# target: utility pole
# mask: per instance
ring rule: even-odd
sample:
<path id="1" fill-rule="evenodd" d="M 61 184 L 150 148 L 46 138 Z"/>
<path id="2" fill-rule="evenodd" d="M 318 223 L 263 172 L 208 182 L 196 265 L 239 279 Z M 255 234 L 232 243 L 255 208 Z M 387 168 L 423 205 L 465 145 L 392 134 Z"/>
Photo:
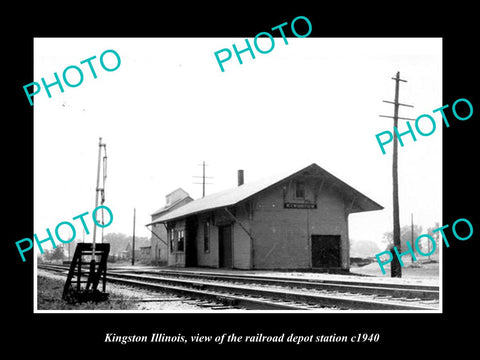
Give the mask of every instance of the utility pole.
<path id="1" fill-rule="evenodd" d="M 203 164 L 202 169 L 203 169 L 202 176 L 202 197 L 206 196 L 205 195 L 205 161 L 203 161 Z"/>
<path id="2" fill-rule="evenodd" d="M 393 244 L 401 253 L 400 225 L 399 216 L 398 180 L 398 150 L 397 135 L 398 121 L 399 119 L 406 120 L 415 120 L 415 119 L 399 117 L 398 114 L 399 106 L 414 107 L 411 105 L 403 104 L 399 103 L 399 81 L 406 82 L 406 80 L 400 79 L 400 72 L 397 72 L 396 77 L 391 79 L 396 81 L 395 88 L 395 98 L 394 102 L 383 100 L 384 102 L 394 104 L 394 116 L 379 115 L 382 117 L 393 118 L 394 122 L 393 151 L 392 169 L 393 187 Z M 395 255 L 391 263 L 391 277 L 402 277 L 402 270 L 398 259 Z"/>
<path id="3" fill-rule="evenodd" d="M 415 250 L 414 243 L 414 230 L 413 217 L 413 213 L 411 213 L 411 239 L 412 255 L 411 254 L 412 260 L 412 264 L 414 261 L 414 248 Z"/>
<path id="4" fill-rule="evenodd" d="M 134 207 L 133 222 L 133 230 L 132 247 L 132 266 L 134 266 L 135 260 L 135 224 L 136 210 Z"/>
<path id="5" fill-rule="evenodd" d="M 210 183 L 206 183 L 206 179 L 213 179 L 213 177 L 206 177 L 205 174 L 205 169 L 206 165 L 204 160 L 202 164 L 199 164 L 199 166 L 202 166 L 202 176 L 192 176 L 195 178 L 202 178 L 202 182 L 200 183 L 196 182 L 193 184 L 202 184 L 202 198 L 205 197 L 205 185 L 208 184 L 212 184 Z"/>

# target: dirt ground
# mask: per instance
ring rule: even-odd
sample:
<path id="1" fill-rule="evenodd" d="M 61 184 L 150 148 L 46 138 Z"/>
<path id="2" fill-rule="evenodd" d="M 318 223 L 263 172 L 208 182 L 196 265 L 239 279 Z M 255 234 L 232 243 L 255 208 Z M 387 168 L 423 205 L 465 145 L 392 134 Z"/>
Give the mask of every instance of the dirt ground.
<path id="1" fill-rule="evenodd" d="M 72 305 L 67 303 L 61 299 L 65 281 L 65 277 L 39 269 L 37 273 L 37 309 L 41 311 L 44 310 L 73 310 L 86 311 L 90 310 L 123 311 L 127 312 L 148 310 L 155 311 L 189 311 L 204 310 L 205 308 L 193 302 L 167 294 L 150 292 L 139 289 L 135 289 L 120 285 L 114 284 L 107 284 L 107 290 L 109 297 L 108 301 L 96 303 L 90 302 Z"/>
<path id="2" fill-rule="evenodd" d="M 439 282 L 440 272 L 440 267 L 438 261 L 418 260 L 412 263 L 410 259 L 403 259 L 405 267 L 402 267 L 402 278 L 409 280 L 415 280 L 429 282 Z M 353 274 L 372 276 L 376 278 L 383 279 L 390 278 L 390 264 L 385 265 L 385 272 L 384 276 L 378 263 L 375 262 L 362 267 L 352 267 L 349 271 Z"/>

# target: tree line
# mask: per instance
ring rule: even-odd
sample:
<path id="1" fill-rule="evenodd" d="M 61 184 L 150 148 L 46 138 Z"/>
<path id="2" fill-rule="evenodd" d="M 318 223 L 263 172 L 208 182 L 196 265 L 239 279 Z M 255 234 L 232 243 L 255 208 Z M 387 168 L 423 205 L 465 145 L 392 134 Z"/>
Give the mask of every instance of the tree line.
<path id="1" fill-rule="evenodd" d="M 45 249 L 43 254 L 39 253 L 38 258 L 41 261 L 60 261 L 73 258 L 76 246 L 76 244 L 82 242 L 82 239 L 76 239 L 69 243 L 59 245 L 54 249 Z M 108 233 L 103 236 L 103 243 L 110 243 L 110 251 L 109 256 L 118 257 L 124 251 L 131 252 L 133 236 L 120 233 Z M 135 250 L 139 250 L 141 247 L 150 246 L 150 239 L 147 237 L 141 237 L 135 236 Z M 91 240 L 87 240 L 87 242 L 91 242 Z"/>

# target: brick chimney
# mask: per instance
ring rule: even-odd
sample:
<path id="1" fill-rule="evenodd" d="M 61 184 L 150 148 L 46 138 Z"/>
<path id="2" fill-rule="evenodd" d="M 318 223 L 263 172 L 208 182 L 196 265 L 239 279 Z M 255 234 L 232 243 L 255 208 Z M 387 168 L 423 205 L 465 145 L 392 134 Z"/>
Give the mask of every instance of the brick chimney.
<path id="1" fill-rule="evenodd" d="M 238 186 L 240 186 L 244 184 L 244 170 L 238 170 Z"/>

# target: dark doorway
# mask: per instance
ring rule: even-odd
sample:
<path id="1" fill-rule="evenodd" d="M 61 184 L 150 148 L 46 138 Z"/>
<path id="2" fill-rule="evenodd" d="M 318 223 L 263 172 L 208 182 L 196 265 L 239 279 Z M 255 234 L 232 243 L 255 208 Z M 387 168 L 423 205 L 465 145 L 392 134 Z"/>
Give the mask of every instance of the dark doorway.
<path id="1" fill-rule="evenodd" d="M 312 267 L 321 268 L 339 268 L 341 265 L 341 261 L 340 242 L 341 238 L 340 235 L 311 235 L 312 263 Z"/>
<path id="2" fill-rule="evenodd" d="M 219 268 L 233 268 L 232 255 L 232 237 L 231 224 L 226 226 L 219 226 Z"/>

